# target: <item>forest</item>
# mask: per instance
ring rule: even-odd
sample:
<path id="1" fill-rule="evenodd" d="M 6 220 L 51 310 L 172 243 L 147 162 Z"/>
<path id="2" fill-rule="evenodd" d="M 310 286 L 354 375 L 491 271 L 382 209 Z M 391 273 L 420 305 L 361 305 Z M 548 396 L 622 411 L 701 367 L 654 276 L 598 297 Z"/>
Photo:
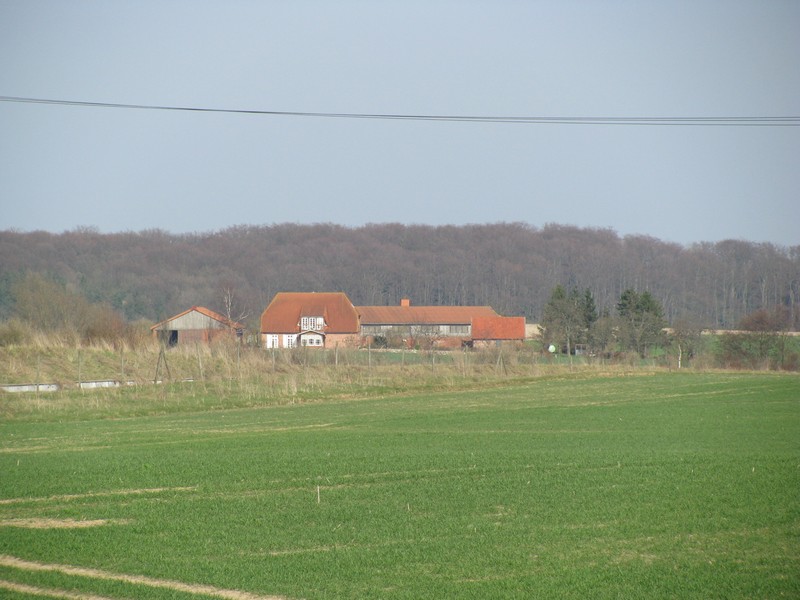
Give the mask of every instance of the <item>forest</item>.
<path id="1" fill-rule="evenodd" d="M 371 224 L 355 228 L 326 224 L 242 225 L 205 233 L 175 234 L 160 230 L 103 234 L 92 228 L 79 228 L 61 233 L 0 231 L 0 321 L 20 315 L 21 282 L 33 275 L 75 297 L 119 315 L 124 322 L 149 321 L 153 323 L 197 304 L 228 313 L 257 328 L 258 317 L 277 291 L 345 291 L 355 305 L 392 305 L 407 297 L 416 305 L 489 305 L 502 315 L 524 315 L 531 322 L 539 322 L 554 288 L 589 290 L 600 313 L 613 311 L 625 290 L 646 292 L 660 303 L 666 322 L 690 321 L 708 329 L 733 328 L 751 312 L 780 307 L 788 316 L 789 329 L 800 329 L 800 245 L 790 247 L 736 240 L 680 245 L 645 236 L 619 236 L 614 230 L 550 224 L 540 227 L 522 223 L 504 223 L 449 226 Z"/>

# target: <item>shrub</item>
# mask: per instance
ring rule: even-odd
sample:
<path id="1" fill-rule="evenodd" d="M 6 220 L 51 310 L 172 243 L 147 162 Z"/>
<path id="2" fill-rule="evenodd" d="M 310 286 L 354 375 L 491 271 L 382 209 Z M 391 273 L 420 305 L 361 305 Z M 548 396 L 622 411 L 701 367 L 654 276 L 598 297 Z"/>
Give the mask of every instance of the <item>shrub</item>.
<path id="1" fill-rule="evenodd" d="M 798 370 L 798 364 L 800 360 L 798 353 L 788 336 L 781 333 L 755 331 L 746 333 L 729 333 L 721 336 L 715 353 L 718 365 L 724 368 L 749 369 Z"/>
<path id="2" fill-rule="evenodd" d="M 29 329 L 20 321 L 13 319 L 12 320 L 0 323 L 0 346 L 6 346 L 19 345 L 26 341 L 28 337 Z"/>

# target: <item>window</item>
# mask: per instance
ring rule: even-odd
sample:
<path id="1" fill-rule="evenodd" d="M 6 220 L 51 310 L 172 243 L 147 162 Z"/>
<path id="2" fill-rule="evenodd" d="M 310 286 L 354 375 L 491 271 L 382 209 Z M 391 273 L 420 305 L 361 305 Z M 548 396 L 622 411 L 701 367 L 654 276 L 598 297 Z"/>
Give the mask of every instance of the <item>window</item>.
<path id="1" fill-rule="evenodd" d="M 317 331 L 322 330 L 323 326 L 323 317 L 301 317 L 300 327 L 302 331 Z"/>

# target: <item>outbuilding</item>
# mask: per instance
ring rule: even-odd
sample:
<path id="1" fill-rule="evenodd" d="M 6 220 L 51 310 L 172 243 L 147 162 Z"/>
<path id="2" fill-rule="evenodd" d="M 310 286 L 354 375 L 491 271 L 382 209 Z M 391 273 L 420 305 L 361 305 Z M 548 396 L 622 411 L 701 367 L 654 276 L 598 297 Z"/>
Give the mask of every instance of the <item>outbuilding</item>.
<path id="1" fill-rule="evenodd" d="M 511 343 L 520 343 L 524 341 L 526 334 L 526 325 L 524 317 L 482 316 L 476 316 L 472 322 L 472 344 L 476 347 L 496 346 Z"/>
<path id="2" fill-rule="evenodd" d="M 470 343 L 473 337 L 472 325 L 475 318 L 498 318 L 497 314 L 490 306 L 412 306 L 410 299 L 402 299 L 399 306 L 356 306 L 360 319 L 362 337 L 367 341 L 382 337 L 400 338 L 402 344 L 410 347 L 419 346 L 443 348 L 455 348 Z"/>
<path id="3" fill-rule="evenodd" d="M 158 323 L 151 327 L 153 334 L 163 344 L 172 347 L 180 344 L 195 343 L 208 343 L 224 337 L 239 339 L 243 336 L 244 326 L 216 312 L 201 306 L 193 306 L 192 308 Z"/>

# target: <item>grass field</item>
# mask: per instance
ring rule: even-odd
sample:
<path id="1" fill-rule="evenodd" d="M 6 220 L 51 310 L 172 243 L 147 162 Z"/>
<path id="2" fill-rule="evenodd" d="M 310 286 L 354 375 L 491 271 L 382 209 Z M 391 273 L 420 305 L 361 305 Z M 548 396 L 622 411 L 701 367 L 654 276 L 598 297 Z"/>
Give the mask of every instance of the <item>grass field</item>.
<path id="1" fill-rule="evenodd" d="M 221 411 L 225 398 L 214 399 L 216 410 L 199 410 L 199 401 L 186 404 L 193 412 L 114 418 L 113 406 L 99 418 L 84 417 L 79 404 L 70 413 L 14 412 L 0 424 L 0 597 L 13 599 L 54 597 L 123 599 L 261 598 L 800 598 L 800 378 L 792 374 L 661 373 L 605 376 L 576 374 L 515 380 L 502 387 L 312 402 Z"/>

